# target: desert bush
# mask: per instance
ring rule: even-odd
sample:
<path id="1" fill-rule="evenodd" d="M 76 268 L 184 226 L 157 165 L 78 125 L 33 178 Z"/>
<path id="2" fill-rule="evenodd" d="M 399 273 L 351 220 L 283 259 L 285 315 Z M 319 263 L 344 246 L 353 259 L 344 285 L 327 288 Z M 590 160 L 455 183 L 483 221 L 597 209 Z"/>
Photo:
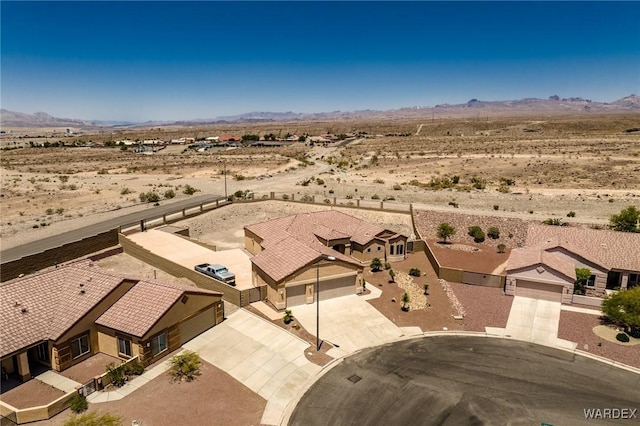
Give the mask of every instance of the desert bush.
<path id="1" fill-rule="evenodd" d="M 190 382 L 200 375 L 200 367 L 201 363 L 199 355 L 196 353 L 188 350 L 180 354 L 171 357 L 169 373 L 173 381 L 179 382 L 184 381 Z"/>
<path id="2" fill-rule="evenodd" d="M 391 268 L 391 264 L 387 262 L 385 262 L 384 265 L 384 269 L 386 270 L 390 270 Z"/>
<path id="3" fill-rule="evenodd" d="M 455 227 L 454 227 L 449 224 L 445 222 L 438 224 L 437 231 L 437 236 L 445 242 L 449 238 L 454 235 L 455 235 L 456 231 Z"/>
<path id="4" fill-rule="evenodd" d="M 473 178 L 472 176 L 471 182 L 474 189 L 478 189 L 481 190 L 486 188 L 486 180 L 482 178 L 479 178 L 475 176 Z"/>
<path id="5" fill-rule="evenodd" d="M 160 199 L 160 195 L 155 192 L 151 191 L 150 191 L 146 193 L 140 193 L 139 196 L 141 202 L 158 202 Z"/>
<path id="6" fill-rule="evenodd" d="M 399 191 L 397 190 L 402 190 L 402 186 L 399 184 L 394 184 L 392 188 L 394 190 Z"/>
<path id="7" fill-rule="evenodd" d="M 493 208 L 495 211 L 499 210 L 499 205 L 493 205 Z"/>
<path id="8" fill-rule="evenodd" d="M 289 199 L 289 195 L 285 194 L 283 194 L 282 197 L 283 200 L 287 200 Z"/>
<path id="9" fill-rule="evenodd" d="M 317 178 L 316 181 L 317 184 L 320 185 L 324 185 L 325 183 L 326 182 L 322 179 L 321 178 Z"/>
<path id="10" fill-rule="evenodd" d="M 370 198 L 373 200 L 379 200 L 380 198 L 380 196 L 376 194 L 375 194 Z"/>
<path id="11" fill-rule="evenodd" d="M 185 187 L 182 192 L 187 195 L 192 195 L 201 190 L 195 188 L 188 184 L 184 186 Z"/>
<path id="12" fill-rule="evenodd" d="M 322 201 L 326 204 L 331 204 L 331 200 L 327 198 Z"/>
<path id="13" fill-rule="evenodd" d="M 630 340 L 629 336 L 625 333 L 618 333 L 616 336 L 616 340 L 617 340 L 621 342 L 629 342 Z"/>
<path id="14" fill-rule="evenodd" d="M 487 231 L 487 236 L 492 239 L 498 239 L 500 236 L 500 232 L 498 228 L 496 227 L 489 227 Z"/>
<path id="15" fill-rule="evenodd" d="M 283 319 L 283 320 L 285 324 L 289 324 L 293 319 L 292 311 L 290 309 L 286 309 L 285 312 Z"/>
<path id="16" fill-rule="evenodd" d="M 546 225 L 557 226 L 563 226 L 561 219 L 557 218 L 549 218 L 545 220 L 542 222 Z"/>
<path id="17" fill-rule="evenodd" d="M 500 185 L 496 190 L 501 193 L 510 193 L 510 190 L 508 186 L 506 185 Z"/>
<path id="18" fill-rule="evenodd" d="M 567 213 L 567 217 L 575 217 L 576 215 L 575 211 L 569 211 L 571 212 Z"/>
<path id="19" fill-rule="evenodd" d="M 409 310 L 410 296 L 406 291 L 402 296 L 402 309 L 403 311 L 407 311 Z"/>
<path id="20" fill-rule="evenodd" d="M 127 376 L 136 375 L 140 375 L 144 373 L 145 368 L 143 363 L 138 359 L 135 360 L 135 361 L 127 363 L 125 366 L 125 373 Z"/>
<path id="21" fill-rule="evenodd" d="M 127 378 L 125 371 L 124 364 L 117 365 L 114 363 L 110 363 L 107 367 L 107 376 L 110 380 L 113 385 L 119 387 L 123 386 L 126 382 Z"/>
<path id="22" fill-rule="evenodd" d="M 418 277 L 421 275 L 421 270 L 418 268 L 411 268 L 409 272 L 410 277 L 411 276 Z"/>
<path id="23" fill-rule="evenodd" d="M 500 177 L 500 181 L 501 185 L 511 186 L 515 185 L 515 180 L 513 179 L 502 177 Z"/>
<path id="24" fill-rule="evenodd" d="M 71 398 L 70 402 L 70 406 L 71 410 L 75 413 L 79 413 L 87 410 L 88 408 L 88 403 L 87 398 L 83 395 L 79 393 L 77 393 Z"/>
<path id="25" fill-rule="evenodd" d="M 370 269 L 371 267 L 372 272 L 377 272 L 381 270 L 382 266 L 382 262 L 379 258 L 375 257 L 376 258 L 373 258 L 370 264 Z"/>
<path id="26" fill-rule="evenodd" d="M 167 199 L 171 199 L 175 197 L 176 195 L 174 190 L 170 189 L 164 192 L 164 198 Z"/>
<path id="27" fill-rule="evenodd" d="M 65 175 L 62 175 L 58 176 L 59 181 L 62 183 L 67 183 L 69 178 L 69 176 Z"/>
<path id="28" fill-rule="evenodd" d="M 455 207 L 453 208 L 458 208 L 459 206 L 457 202 L 453 201 L 449 201 L 448 204 L 449 205 Z"/>
<path id="29" fill-rule="evenodd" d="M 311 195 L 305 194 L 300 199 L 300 201 L 305 202 L 311 202 L 313 201 L 313 197 Z"/>
<path id="30" fill-rule="evenodd" d="M 126 195 L 132 192 L 131 191 L 130 189 L 125 187 L 125 188 L 122 189 L 120 193 L 122 195 Z"/>
<path id="31" fill-rule="evenodd" d="M 459 183 L 460 177 L 456 175 L 454 175 L 451 180 L 452 180 L 452 183 L 456 185 Z"/>
<path id="32" fill-rule="evenodd" d="M 391 282 L 395 282 L 395 279 L 396 273 L 393 269 L 389 269 L 388 271 L 389 277 L 390 275 L 390 280 Z"/>
<path id="33" fill-rule="evenodd" d="M 620 211 L 620 214 L 612 215 L 610 219 L 610 225 L 612 229 L 616 231 L 627 232 L 639 232 L 640 228 L 638 225 L 640 218 L 640 210 L 633 206 L 630 206 Z"/>
<path id="34" fill-rule="evenodd" d="M 51 208 L 50 208 L 46 210 L 46 214 L 48 215 L 52 215 L 54 212 L 55 211 Z"/>
<path id="35" fill-rule="evenodd" d="M 483 242 L 485 239 L 485 234 L 483 230 L 478 226 L 472 226 L 468 228 L 468 235 L 473 237 L 474 238 L 474 242 L 479 243 Z"/>
<path id="36" fill-rule="evenodd" d="M 63 424 L 63 426 L 123 426 L 123 421 L 122 417 L 107 413 L 99 414 L 96 412 L 90 412 L 67 419 Z"/>
<path id="37" fill-rule="evenodd" d="M 498 244 L 497 248 L 497 252 L 500 253 L 504 253 L 506 249 L 506 245 L 501 243 L 502 244 Z"/>
<path id="38" fill-rule="evenodd" d="M 383 184 L 386 182 L 382 179 L 378 178 L 373 181 L 373 182 L 377 184 Z"/>

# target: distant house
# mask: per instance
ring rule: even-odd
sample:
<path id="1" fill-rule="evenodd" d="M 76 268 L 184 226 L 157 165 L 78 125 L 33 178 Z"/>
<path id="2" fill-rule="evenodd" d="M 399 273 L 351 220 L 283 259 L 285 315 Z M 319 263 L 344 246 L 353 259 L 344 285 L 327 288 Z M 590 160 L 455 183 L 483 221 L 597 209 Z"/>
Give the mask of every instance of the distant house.
<path id="1" fill-rule="evenodd" d="M 178 348 L 185 342 L 222 321 L 224 314 L 220 293 L 198 288 L 118 276 L 105 272 L 90 261 L 81 261 L 50 271 L 7 282 L 0 287 L 0 357 L 3 371 L 24 381 L 29 380 L 33 371 L 45 368 L 61 371 L 83 361 L 99 351 L 124 360 L 137 356 L 145 365 Z"/>
<path id="2" fill-rule="evenodd" d="M 362 292 L 362 268 L 375 257 L 388 261 L 397 261 L 405 258 L 407 237 L 334 210 L 294 215 L 251 225 L 245 227 L 245 248 L 255 256 L 251 258 L 254 284 L 258 286 L 267 284 L 267 299 L 278 309 L 314 302 L 316 279 L 320 278 L 320 300 Z M 327 256 L 333 256 L 335 261 L 326 261 Z"/>
<path id="3" fill-rule="evenodd" d="M 572 227 L 566 227 L 532 224 L 527 231 L 526 248 L 512 250 L 507 264 L 505 293 L 517 295 L 536 294 L 566 303 L 571 303 L 572 299 L 576 268 L 587 268 L 592 273 L 586 285 L 586 296 L 604 297 L 609 290 L 632 288 L 640 284 L 640 234 Z M 531 293 L 530 288 L 536 288 Z"/>
<path id="4" fill-rule="evenodd" d="M 219 141 L 222 142 L 241 142 L 242 140 L 242 136 L 234 135 L 221 135 L 223 136 L 219 136 Z"/>

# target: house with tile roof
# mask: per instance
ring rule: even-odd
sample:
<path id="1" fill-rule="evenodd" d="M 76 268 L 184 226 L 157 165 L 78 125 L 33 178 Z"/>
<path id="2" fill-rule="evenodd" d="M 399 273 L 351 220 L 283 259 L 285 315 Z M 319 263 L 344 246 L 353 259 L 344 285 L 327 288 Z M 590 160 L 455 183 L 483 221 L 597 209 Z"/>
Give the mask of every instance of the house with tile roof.
<path id="1" fill-rule="evenodd" d="M 254 284 L 258 286 L 267 285 L 267 299 L 278 309 L 314 302 L 316 297 L 316 282 L 320 283 L 318 292 L 320 300 L 362 292 L 362 268 L 376 257 L 388 262 L 403 260 L 406 255 L 407 236 L 374 225 L 338 211 L 330 210 L 293 215 L 251 225 L 245 227 L 245 248 L 254 255 L 251 260 Z"/>
<path id="2" fill-rule="evenodd" d="M 608 290 L 627 289 L 640 285 L 640 234 L 574 227 L 565 227 L 536 224 L 529 224 L 525 249 L 516 249 L 512 251 L 508 261 L 505 289 L 506 294 L 529 296 L 572 303 L 576 268 L 587 268 L 591 274 L 585 288 L 587 296 L 604 297 Z"/>
<path id="3" fill-rule="evenodd" d="M 102 270 L 89 260 L 70 264 L 53 270 L 6 282 L 0 286 L 0 354 L 2 369 L 8 374 L 14 375 L 25 381 L 30 379 L 33 371 L 48 369 L 62 371 L 100 352 L 126 360 L 136 356 L 145 364 L 149 364 L 197 335 L 222 321 L 224 316 L 222 293 L 191 287 L 115 275 Z"/>

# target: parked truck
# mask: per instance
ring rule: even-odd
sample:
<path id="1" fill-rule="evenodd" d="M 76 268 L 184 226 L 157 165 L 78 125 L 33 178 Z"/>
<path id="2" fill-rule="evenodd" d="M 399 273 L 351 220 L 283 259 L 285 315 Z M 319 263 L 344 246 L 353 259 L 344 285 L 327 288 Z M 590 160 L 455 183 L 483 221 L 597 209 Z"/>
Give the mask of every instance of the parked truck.
<path id="1" fill-rule="evenodd" d="M 216 264 L 210 264 L 206 263 L 202 264 L 196 265 L 194 269 L 199 272 L 212 277 L 229 285 L 235 286 L 235 274 L 231 273 L 227 268 L 222 265 Z"/>

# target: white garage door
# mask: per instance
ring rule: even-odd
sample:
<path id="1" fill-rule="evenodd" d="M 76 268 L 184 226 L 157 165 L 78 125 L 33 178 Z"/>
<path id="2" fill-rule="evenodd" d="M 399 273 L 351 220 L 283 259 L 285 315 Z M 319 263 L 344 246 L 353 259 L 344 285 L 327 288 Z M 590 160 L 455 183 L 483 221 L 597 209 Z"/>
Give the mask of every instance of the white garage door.
<path id="1" fill-rule="evenodd" d="M 286 288 L 287 304 L 286 306 L 288 307 L 305 304 L 305 290 L 306 286 L 304 284 Z"/>
<path id="2" fill-rule="evenodd" d="M 557 285 L 530 281 L 516 280 L 516 291 L 515 295 L 518 296 L 544 300 L 561 302 L 562 300 L 563 285 Z"/>
<path id="3" fill-rule="evenodd" d="M 355 275 L 350 276 L 320 281 L 320 301 L 338 297 L 355 294 Z"/>
<path id="4" fill-rule="evenodd" d="M 190 340 L 204 331 L 215 325 L 215 307 L 203 312 L 185 321 L 180 324 L 180 333 L 181 343 L 184 343 Z"/>

